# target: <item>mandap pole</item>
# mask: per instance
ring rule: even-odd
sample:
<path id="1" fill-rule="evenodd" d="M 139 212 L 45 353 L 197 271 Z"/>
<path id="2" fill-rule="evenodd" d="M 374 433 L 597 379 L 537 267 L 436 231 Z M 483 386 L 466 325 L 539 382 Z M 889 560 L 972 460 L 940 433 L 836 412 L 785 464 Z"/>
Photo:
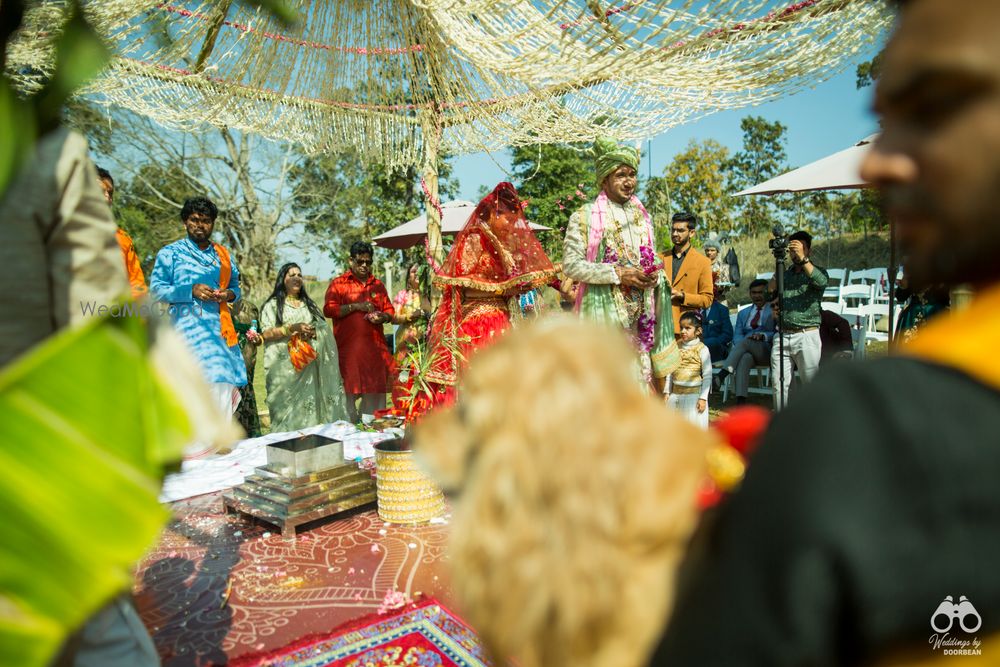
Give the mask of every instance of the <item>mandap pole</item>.
<path id="1" fill-rule="evenodd" d="M 436 113 L 423 127 L 424 154 L 421 178 L 427 222 L 427 244 L 425 249 L 428 261 L 433 271 L 442 265 L 444 257 L 441 229 L 441 210 L 439 198 L 438 164 L 441 136 L 441 127 Z M 439 290 L 432 286 L 431 295 L 432 308 L 436 309 L 440 297 Z"/>

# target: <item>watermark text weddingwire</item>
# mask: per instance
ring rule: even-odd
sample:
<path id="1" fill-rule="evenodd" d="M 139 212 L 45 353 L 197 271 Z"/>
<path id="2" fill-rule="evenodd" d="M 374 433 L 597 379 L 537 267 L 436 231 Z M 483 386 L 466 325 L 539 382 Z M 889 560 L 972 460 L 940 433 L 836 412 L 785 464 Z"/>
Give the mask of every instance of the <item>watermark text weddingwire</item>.
<path id="1" fill-rule="evenodd" d="M 201 303 L 168 304 L 161 302 L 147 302 L 139 303 L 131 301 L 122 303 L 108 304 L 99 303 L 95 301 L 80 301 L 81 312 L 82 316 L 93 316 L 119 318 L 136 317 L 148 318 L 153 315 L 162 315 L 167 314 L 176 317 L 191 313 L 200 315 L 202 310 Z"/>

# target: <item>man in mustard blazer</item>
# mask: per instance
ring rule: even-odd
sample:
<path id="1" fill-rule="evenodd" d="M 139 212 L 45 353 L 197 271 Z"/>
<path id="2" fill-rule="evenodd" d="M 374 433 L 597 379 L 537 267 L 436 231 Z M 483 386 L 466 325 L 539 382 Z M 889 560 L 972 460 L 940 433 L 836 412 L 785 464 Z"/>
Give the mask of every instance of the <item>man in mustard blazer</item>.
<path id="1" fill-rule="evenodd" d="M 671 238 L 673 246 L 670 254 L 664 256 L 664 269 L 668 281 L 672 287 L 672 305 L 675 333 L 679 333 L 679 320 L 682 313 L 711 307 L 713 300 L 713 280 L 710 260 L 691 245 L 691 238 L 696 227 L 696 219 L 694 215 L 686 212 L 680 212 L 673 215 L 671 223 Z"/>

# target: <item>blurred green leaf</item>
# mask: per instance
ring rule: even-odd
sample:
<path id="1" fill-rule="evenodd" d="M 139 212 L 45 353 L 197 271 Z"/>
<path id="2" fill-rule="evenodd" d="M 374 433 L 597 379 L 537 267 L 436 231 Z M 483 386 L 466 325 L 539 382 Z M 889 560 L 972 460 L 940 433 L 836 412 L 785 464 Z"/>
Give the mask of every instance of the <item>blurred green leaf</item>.
<path id="1" fill-rule="evenodd" d="M 148 359 L 146 323 L 138 317 L 98 320 L 57 334 L 0 372 L 0 498 L 4 511 L 4 535 L 0 543 L 0 665 L 47 665 L 68 633 L 131 583 L 131 568 L 157 537 L 169 513 L 158 501 L 163 460 L 178 460 L 184 441 L 191 436 L 190 423 L 171 389 L 164 385 Z"/>
<path id="2" fill-rule="evenodd" d="M 4 138 L 0 145 L 0 193 L 5 192 L 7 185 L 19 169 L 24 158 L 34 145 L 36 134 L 35 121 L 29 104 L 18 98 L 6 79 L 0 79 L 0 135 Z"/>
<path id="3" fill-rule="evenodd" d="M 282 0 L 243 0 L 245 4 L 255 7 L 263 8 L 286 27 L 289 27 L 299 22 L 300 16 L 288 5 Z"/>

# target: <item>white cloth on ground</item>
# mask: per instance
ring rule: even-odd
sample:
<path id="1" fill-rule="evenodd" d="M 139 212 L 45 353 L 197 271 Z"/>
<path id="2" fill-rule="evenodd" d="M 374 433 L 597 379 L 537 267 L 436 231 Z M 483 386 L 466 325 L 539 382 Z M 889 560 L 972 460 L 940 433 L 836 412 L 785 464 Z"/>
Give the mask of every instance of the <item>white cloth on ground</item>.
<path id="1" fill-rule="evenodd" d="M 270 434 L 238 442 L 230 453 L 224 455 L 184 461 L 180 472 L 166 476 L 160 496 L 160 502 L 168 503 L 233 487 L 242 483 L 255 468 L 266 464 L 266 445 L 299 436 L 315 434 L 343 441 L 345 462 L 374 456 L 374 443 L 399 436 L 399 431 L 375 432 L 359 431 L 354 425 L 342 420 L 329 424 L 322 424 L 292 432 Z"/>

